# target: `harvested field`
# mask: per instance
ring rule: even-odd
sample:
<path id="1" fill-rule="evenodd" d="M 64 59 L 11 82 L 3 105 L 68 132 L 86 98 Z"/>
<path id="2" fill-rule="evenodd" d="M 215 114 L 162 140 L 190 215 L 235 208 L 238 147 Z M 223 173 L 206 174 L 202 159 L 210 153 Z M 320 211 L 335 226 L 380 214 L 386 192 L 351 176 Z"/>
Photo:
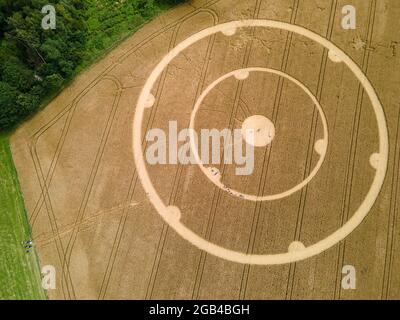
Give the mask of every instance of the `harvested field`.
<path id="1" fill-rule="evenodd" d="M 47 292 L 51 299 L 400 299 L 399 173 L 400 151 L 400 52 L 400 2 L 393 0 L 353 0 L 352 4 L 357 10 L 357 26 L 355 30 L 344 30 L 341 25 L 343 7 L 349 3 L 343 0 L 253 0 L 247 1 L 213 0 L 192 2 L 169 11 L 145 26 L 99 62 L 81 75 L 40 113 L 21 127 L 12 137 L 12 150 L 26 204 L 41 265 L 54 265 L 57 271 L 57 289 Z M 316 175 L 298 191 L 273 201 L 248 201 L 232 195 L 211 183 L 197 165 L 147 165 L 148 174 L 162 201 L 181 210 L 181 223 L 207 241 L 235 252 L 258 255 L 285 253 L 295 240 L 308 248 L 347 224 L 365 200 L 384 157 L 381 147 L 380 126 L 388 130 L 389 148 L 386 177 L 374 205 L 360 225 L 342 241 L 314 256 L 291 264 L 263 265 L 232 262 L 199 249 L 181 236 L 158 215 L 140 181 L 142 172 L 137 173 L 133 151 L 133 123 L 139 95 L 151 72 L 163 57 L 182 41 L 202 30 L 226 22 L 246 19 L 276 20 L 300 26 L 328 40 L 344 51 L 370 80 L 382 104 L 386 123 L 378 121 L 365 86 L 343 62 L 335 60 L 326 48 L 303 35 L 275 28 L 253 27 L 238 28 L 234 34 L 215 33 L 196 42 L 181 53 L 166 66 L 151 91 L 156 102 L 144 112 L 142 133 L 154 128 L 168 129 L 169 120 L 177 120 L 178 130 L 189 127 L 190 116 L 197 98 L 215 80 L 234 70 L 254 67 L 278 70 L 300 81 L 320 103 L 326 118 L 329 140 L 324 160 Z M 255 148 L 255 171 L 249 176 L 236 176 L 233 165 L 219 165 L 224 183 L 241 192 L 258 196 L 282 193 L 305 180 L 317 165 L 321 154 L 314 147 L 324 136 L 324 124 L 312 100 L 298 85 L 279 75 L 267 72 L 251 72 L 246 79 L 228 78 L 211 90 L 199 108 L 195 128 L 241 128 L 243 121 L 253 115 L 262 115 L 274 122 L 276 133 L 271 145 Z M 342 287 L 342 268 L 347 265 L 355 266 L 356 274 L 356 290 L 347 290 Z M 150 145 L 143 139 L 143 150 Z"/>

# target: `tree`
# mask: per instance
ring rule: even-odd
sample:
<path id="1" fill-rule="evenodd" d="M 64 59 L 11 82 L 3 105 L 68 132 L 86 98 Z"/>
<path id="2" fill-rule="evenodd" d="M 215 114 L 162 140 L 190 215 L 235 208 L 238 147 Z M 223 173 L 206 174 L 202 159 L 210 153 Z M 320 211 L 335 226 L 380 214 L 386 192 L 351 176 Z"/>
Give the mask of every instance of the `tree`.
<path id="1" fill-rule="evenodd" d="M 0 128 L 9 128 L 10 124 L 14 123 L 18 120 L 17 103 L 16 103 L 18 95 L 18 91 L 12 87 L 8 84 L 0 81 L 0 104 L 1 108 L 0 117 Z"/>
<path id="2" fill-rule="evenodd" d="M 10 57 L 8 60 L 4 61 L 0 69 L 2 74 L 1 77 L 2 81 L 7 83 L 13 87 L 19 90 L 24 92 L 28 91 L 31 87 L 34 79 L 33 75 L 33 71 L 24 65 L 18 58 L 14 57 Z"/>

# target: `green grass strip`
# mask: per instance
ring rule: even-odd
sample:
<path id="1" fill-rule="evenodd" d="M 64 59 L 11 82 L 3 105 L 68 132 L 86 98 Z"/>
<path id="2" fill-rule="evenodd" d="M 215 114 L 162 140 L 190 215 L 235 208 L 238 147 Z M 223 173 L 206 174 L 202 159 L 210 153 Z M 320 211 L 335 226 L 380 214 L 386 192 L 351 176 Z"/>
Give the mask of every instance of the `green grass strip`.
<path id="1" fill-rule="evenodd" d="M 34 249 L 27 253 L 22 242 L 31 238 L 31 232 L 17 176 L 16 170 L 13 163 L 8 136 L 4 135 L 0 135 L 0 300 L 29 299 L 46 299 L 46 295 L 41 286 L 41 278 L 38 260 Z"/>

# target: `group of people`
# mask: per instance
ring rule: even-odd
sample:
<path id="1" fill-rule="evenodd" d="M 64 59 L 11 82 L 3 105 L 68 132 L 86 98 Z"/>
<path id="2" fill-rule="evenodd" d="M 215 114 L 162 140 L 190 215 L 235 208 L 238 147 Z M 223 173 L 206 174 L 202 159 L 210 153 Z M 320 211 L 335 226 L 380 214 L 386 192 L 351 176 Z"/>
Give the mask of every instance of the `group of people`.
<path id="1" fill-rule="evenodd" d="M 27 254 L 28 253 L 29 253 L 32 247 L 33 247 L 33 243 L 31 239 L 25 241 L 23 241 L 23 244 Z"/>

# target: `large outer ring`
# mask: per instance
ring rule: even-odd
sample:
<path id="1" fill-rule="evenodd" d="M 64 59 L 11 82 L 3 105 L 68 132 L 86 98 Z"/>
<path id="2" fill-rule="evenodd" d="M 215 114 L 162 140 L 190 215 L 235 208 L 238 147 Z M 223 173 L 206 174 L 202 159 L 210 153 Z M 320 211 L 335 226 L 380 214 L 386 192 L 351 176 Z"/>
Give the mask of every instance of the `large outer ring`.
<path id="1" fill-rule="evenodd" d="M 324 148 L 316 165 L 310 173 L 302 182 L 283 192 L 269 195 L 264 195 L 260 196 L 242 193 L 234 189 L 226 187 L 222 182 L 221 179 L 216 179 L 212 172 L 204 166 L 197 151 L 195 143 L 194 132 L 195 118 L 201 104 L 210 91 L 221 82 L 241 71 L 253 72 L 257 71 L 271 73 L 285 78 L 298 86 L 310 97 L 318 111 L 323 127 L 324 136 L 322 140 L 327 147 L 328 143 L 328 126 L 325 114 L 318 100 L 308 88 L 297 79 L 281 71 L 269 68 L 251 67 L 232 71 L 222 76 L 209 85 L 202 93 L 197 100 L 192 111 L 189 126 L 190 141 L 190 145 L 197 164 L 210 181 L 223 190 L 227 192 L 229 189 L 229 194 L 245 200 L 254 201 L 268 201 L 277 200 L 288 196 L 300 190 L 312 180 L 318 172 L 324 161 L 327 148 Z"/>
<path id="2" fill-rule="evenodd" d="M 164 220 L 182 237 L 200 249 L 224 259 L 240 263 L 261 265 L 280 264 L 299 261 L 318 254 L 333 246 L 351 233 L 363 220 L 369 212 L 378 196 L 384 181 L 387 169 L 389 148 L 386 121 L 383 109 L 378 97 L 371 83 L 358 66 L 350 57 L 335 45 L 326 39 L 315 33 L 302 27 L 282 22 L 270 20 L 242 20 L 222 24 L 205 29 L 191 36 L 179 44 L 163 58 L 151 73 L 143 88 L 139 97 L 133 124 L 133 151 L 138 174 L 144 189 L 154 207 Z M 217 32 L 229 32 L 241 27 L 267 27 L 286 30 L 306 37 L 317 42 L 335 54 L 355 75 L 363 86 L 371 101 L 378 124 L 379 138 L 379 161 L 374 179 L 365 199 L 353 215 L 343 226 L 327 237 L 316 243 L 301 250 L 269 255 L 260 255 L 248 254 L 224 248 L 210 242 L 199 236 L 180 222 L 179 215 L 171 214 L 176 211 L 165 205 L 154 188 L 147 171 L 142 148 L 142 122 L 147 100 L 151 95 L 151 89 L 167 65 L 182 51 L 194 43 Z"/>

